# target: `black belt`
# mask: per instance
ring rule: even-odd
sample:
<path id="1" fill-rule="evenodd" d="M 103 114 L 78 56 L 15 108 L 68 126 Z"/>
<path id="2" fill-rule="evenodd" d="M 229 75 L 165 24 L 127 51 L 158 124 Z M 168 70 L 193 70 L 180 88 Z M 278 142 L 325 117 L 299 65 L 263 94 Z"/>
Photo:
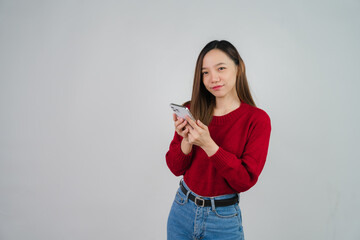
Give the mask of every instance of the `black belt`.
<path id="1" fill-rule="evenodd" d="M 227 199 L 218 200 L 214 200 L 216 208 L 217 207 L 221 207 L 228 206 L 239 203 L 238 199 L 238 195 L 235 196 L 235 197 Z M 194 202 L 197 206 L 202 207 L 210 207 L 211 205 L 211 200 L 202 199 L 202 198 L 195 196 L 190 192 L 189 195 L 189 199 Z M 181 189 L 184 194 L 187 195 L 187 190 L 183 185 L 182 181 L 181 180 L 180 185 Z"/>

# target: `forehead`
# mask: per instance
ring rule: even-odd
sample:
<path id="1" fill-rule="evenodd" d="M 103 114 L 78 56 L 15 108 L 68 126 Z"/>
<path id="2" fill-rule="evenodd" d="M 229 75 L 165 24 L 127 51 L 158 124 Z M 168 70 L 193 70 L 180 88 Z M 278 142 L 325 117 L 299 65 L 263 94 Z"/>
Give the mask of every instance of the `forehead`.
<path id="1" fill-rule="evenodd" d="M 204 56 L 203 61 L 202 67 L 205 68 L 209 68 L 215 66 L 215 65 L 220 63 L 231 64 L 232 62 L 232 60 L 222 51 L 218 49 L 214 49 L 210 51 Z"/>

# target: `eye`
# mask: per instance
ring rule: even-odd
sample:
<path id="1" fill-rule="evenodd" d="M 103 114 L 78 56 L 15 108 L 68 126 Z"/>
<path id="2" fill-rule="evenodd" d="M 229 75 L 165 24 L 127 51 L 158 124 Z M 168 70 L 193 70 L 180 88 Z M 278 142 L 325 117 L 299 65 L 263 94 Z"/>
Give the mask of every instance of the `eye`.
<path id="1" fill-rule="evenodd" d="M 203 75 L 205 75 L 209 72 L 202 72 Z"/>
<path id="2" fill-rule="evenodd" d="M 221 71 L 225 69 L 225 67 L 220 67 L 219 70 Z"/>

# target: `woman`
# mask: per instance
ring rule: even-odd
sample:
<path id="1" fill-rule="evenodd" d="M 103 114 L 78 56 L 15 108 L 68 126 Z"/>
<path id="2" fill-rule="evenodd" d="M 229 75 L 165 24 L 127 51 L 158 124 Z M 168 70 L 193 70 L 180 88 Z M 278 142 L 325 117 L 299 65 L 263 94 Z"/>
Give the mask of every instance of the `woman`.
<path id="1" fill-rule="evenodd" d="M 176 132 L 166 155 L 166 161 L 169 168 L 174 175 L 179 176 L 183 175 L 172 206 L 168 219 L 167 231 L 168 239 L 244 239 L 241 212 L 239 206 L 240 193 L 246 191 L 255 185 L 264 166 L 268 150 L 271 128 L 270 119 L 266 112 L 256 107 L 251 95 L 247 81 L 244 64 L 236 48 L 226 40 L 219 41 L 215 40 L 207 44 L 200 53 L 196 65 L 191 101 L 183 104 L 189 108 L 196 121 L 189 118 L 183 119 L 178 118 L 173 113 L 173 118 Z"/>

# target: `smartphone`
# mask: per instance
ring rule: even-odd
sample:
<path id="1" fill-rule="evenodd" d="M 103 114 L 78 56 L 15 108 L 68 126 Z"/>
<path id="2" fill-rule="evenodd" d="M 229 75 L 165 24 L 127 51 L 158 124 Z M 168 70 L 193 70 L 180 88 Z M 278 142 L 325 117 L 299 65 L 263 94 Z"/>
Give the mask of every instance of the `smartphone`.
<path id="1" fill-rule="evenodd" d="M 187 119 L 184 117 L 189 116 L 194 122 L 195 120 L 188 108 L 184 106 L 171 103 L 170 106 L 174 112 L 177 116 L 184 119 L 185 120 Z"/>

